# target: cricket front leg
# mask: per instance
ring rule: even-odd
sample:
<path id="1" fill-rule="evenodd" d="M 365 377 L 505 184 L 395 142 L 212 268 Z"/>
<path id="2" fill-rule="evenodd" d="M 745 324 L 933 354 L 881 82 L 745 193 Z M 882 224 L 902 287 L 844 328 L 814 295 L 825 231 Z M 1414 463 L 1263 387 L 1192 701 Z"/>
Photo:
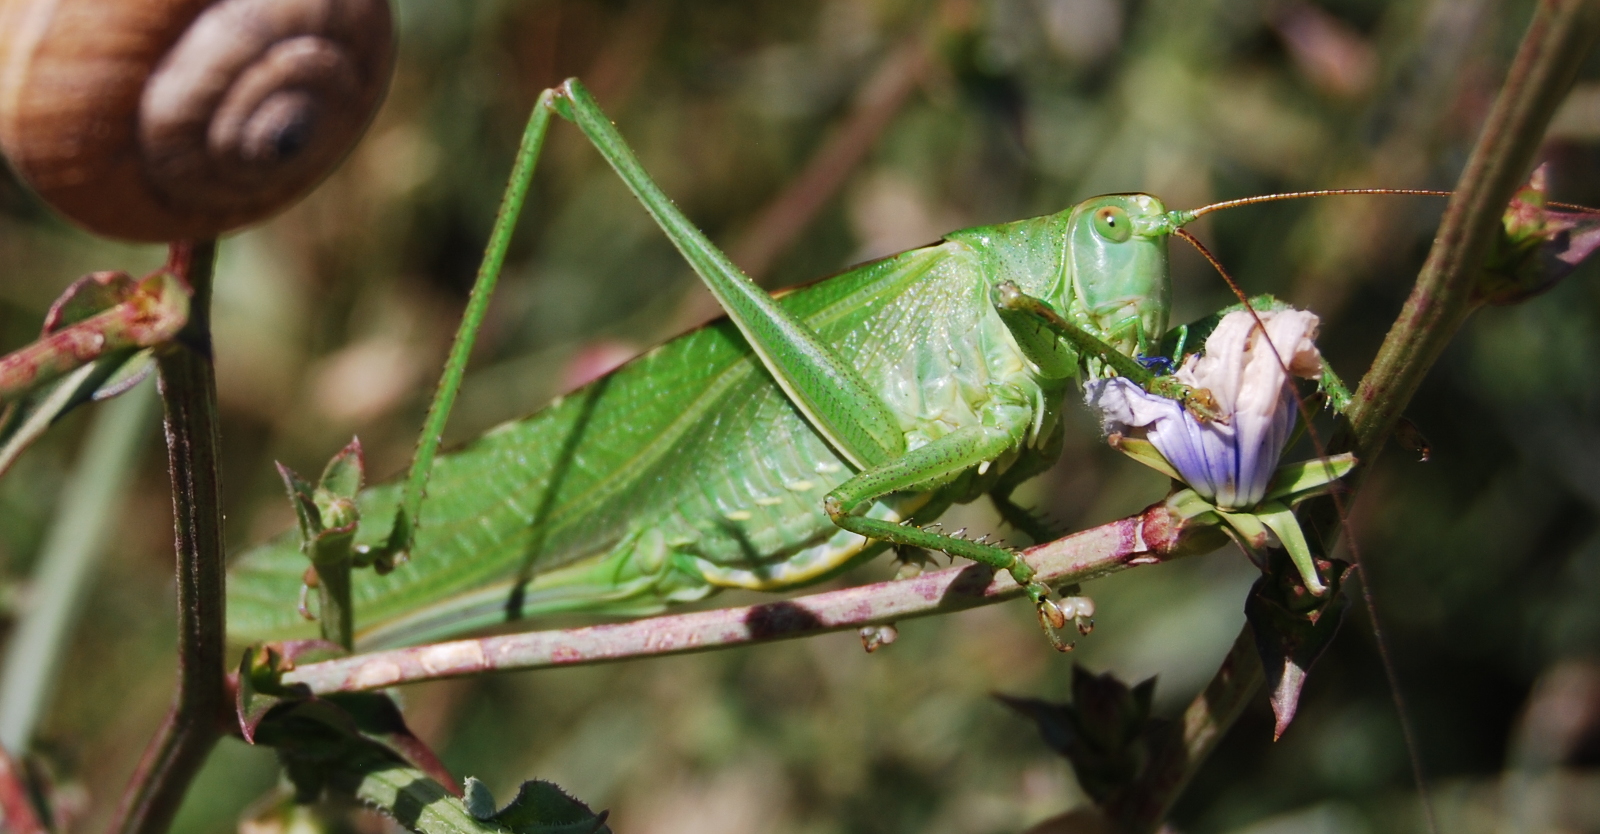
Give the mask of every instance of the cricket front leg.
<path id="1" fill-rule="evenodd" d="M 887 463 L 859 473 L 825 496 L 824 509 L 837 526 L 864 536 L 898 545 L 938 550 L 1008 572 L 1035 604 L 1041 624 L 1054 645 L 1064 652 L 1073 646 L 1062 641 L 1056 633 L 1071 617 L 1051 597 L 1050 588 L 1035 578 L 1035 571 L 1013 550 L 899 523 L 858 515 L 878 499 L 928 482 L 953 475 L 995 459 L 1019 444 L 1017 434 L 991 427 L 965 427 Z"/>
<path id="2" fill-rule="evenodd" d="M 1209 391 L 1185 385 L 1171 376 L 1155 374 L 1134 358 L 1123 353 L 1091 332 L 1063 318 L 1043 301 L 1025 294 L 1013 282 L 1002 282 L 996 289 L 995 306 L 1014 335 L 1020 330 L 1019 322 L 1033 322 L 1053 333 L 1061 340 L 1071 345 L 1080 355 L 1098 358 L 1118 374 L 1151 393 L 1181 402 L 1198 418 L 1206 420 L 1216 419 L 1219 415 L 1216 404 Z"/>

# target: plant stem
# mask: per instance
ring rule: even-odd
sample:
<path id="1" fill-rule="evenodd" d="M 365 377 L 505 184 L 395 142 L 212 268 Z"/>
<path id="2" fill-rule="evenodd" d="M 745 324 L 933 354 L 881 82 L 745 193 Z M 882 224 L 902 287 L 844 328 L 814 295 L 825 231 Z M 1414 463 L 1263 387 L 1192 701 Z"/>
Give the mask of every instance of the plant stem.
<path id="1" fill-rule="evenodd" d="M 366 654 L 304 665 L 285 674 L 285 684 L 306 684 L 317 694 L 359 690 L 495 671 L 523 670 L 694 652 L 796 638 L 966 609 L 1018 597 L 1024 592 L 1007 573 L 969 563 L 907 579 L 849 588 L 760 605 L 667 616 L 607 625 L 462 640 Z M 1161 502 L 1141 513 L 1024 551 L 1023 557 L 1036 571 L 1036 579 L 1052 586 L 1084 581 L 1126 568 L 1214 550 L 1226 541 L 1216 527 L 1185 528 L 1182 521 Z"/>
<path id="2" fill-rule="evenodd" d="M 179 681 L 174 706 L 146 751 L 119 809 L 111 830 L 120 834 L 160 834 L 168 828 L 188 787 L 225 727 L 229 705 L 225 686 L 224 573 L 223 526 L 218 465 L 219 438 L 210 326 L 210 305 L 216 246 L 214 241 L 172 243 L 168 270 L 188 284 L 193 293 L 189 322 L 172 345 L 158 357 L 158 377 L 162 398 L 174 511 L 178 613 Z"/>
<path id="3" fill-rule="evenodd" d="M 1361 475 L 1368 471 L 1426 374 L 1477 303 L 1475 280 L 1506 207 L 1530 168 L 1552 114 L 1570 88 L 1579 66 L 1600 35 L 1600 5 L 1590 0 L 1546 0 L 1540 3 L 1448 206 L 1429 255 L 1412 292 L 1358 388 L 1349 412 L 1348 434 L 1336 439 L 1330 451 L 1354 450 L 1362 464 L 1347 483 L 1356 489 Z M 1145 779 L 1147 795 L 1140 806 L 1168 808 L 1203 761 L 1208 748 L 1190 748 L 1187 728 L 1183 739 L 1172 742 L 1183 747 L 1157 753 L 1155 771 Z M 1227 661 L 1207 689 L 1192 702 L 1186 717 L 1205 706 L 1212 692 L 1237 665 Z M 1137 814 L 1126 819 L 1125 831 L 1153 831 L 1162 817 Z M 1240 712 L 1214 712 L 1218 739 Z M 1247 624 L 1235 644 L 1235 651 L 1254 640 Z M 1264 681 L 1258 674 L 1242 699 L 1247 700 Z M 1335 530 L 1337 517 L 1319 525 L 1319 529 Z M 1386 655 L 1383 659 L 1394 689 L 1393 669 Z M 1323 503 L 1324 511 L 1332 515 L 1332 503 Z M 1363 574 L 1363 589 L 1371 588 Z"/>
<path id="4" fill-rule="evenodd" d="M 146 441 L 155 398 L 152 385 L 142 384 L 100 408 L 71 479 L 63 491 L 59 510 L 40 553 L 28 607 L 10 640 L 0 681 L 0 747 L 21 752 L 27 751 L 37 720 L 53 693 L 58 665 L 96 564 L 112 530 L 138 454 Z"/>
<path id="5" fill-rule="evenodd" d="M 1348 416 L 1357 457 L 1370 466 L 1425 376 L 1469 313 L 1477 306 L 1475 280 L 1508 203 L 1528 174 L 1550 119 L 1570 88 L 1579 67 L 1600 36 L 1600 5 L 1586 0 L 1546 0 L 1540 3 L 1446 210 L 1432 248 L 1412 292 L 1357 391 Z"/>

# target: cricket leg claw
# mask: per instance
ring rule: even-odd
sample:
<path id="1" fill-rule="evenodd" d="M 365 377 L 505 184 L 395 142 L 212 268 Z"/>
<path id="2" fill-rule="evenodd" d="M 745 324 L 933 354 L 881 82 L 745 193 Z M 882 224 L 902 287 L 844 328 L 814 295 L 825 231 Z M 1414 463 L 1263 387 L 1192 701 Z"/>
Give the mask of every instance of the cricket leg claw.
<path id="1" fill-rule="evenodd" d="M 1036 600 L 1036 609 L 1040 625 L 1052 646 L 1062 653 L 1074 650 L 1075 643 L 1062 640 L 1059 632 L 1065 628 L 1070 617 L 1075 616 L 1051 599 L 1042 596 Z"/>

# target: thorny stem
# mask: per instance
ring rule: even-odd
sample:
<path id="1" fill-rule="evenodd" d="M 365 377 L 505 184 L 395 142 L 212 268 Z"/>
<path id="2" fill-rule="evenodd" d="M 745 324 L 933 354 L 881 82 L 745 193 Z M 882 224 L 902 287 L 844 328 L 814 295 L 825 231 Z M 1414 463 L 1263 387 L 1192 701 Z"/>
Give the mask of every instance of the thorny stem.
<path id="1" fill-rule="evenodd" d="M 1588 0 L 1546 0 L 1539 5 L 1448 206 L 1428 258 L 1403 309 L 1358 388 L 1349 412 L 1349 433 L 1336 439 L 1332 451 L 1354 450 L 1362 463 L 1350 485 L 1373 463 L 1426 374 L 1475 305 L 1475 278 L 1505 209 L 1531 166 L 1550 118 L 1572 84 L 1578 68 L 1600 35 L 1600 5 Z M 1192 747 L 1187 717 L 1182 747 L 1158 752 L 1154 770 L 1145 778 L 1147 797 L 1140 807 L 1168 808 L 1203 761 L 1208 747 Z M 1116 820 L 1123 831 L 1153 831 L 1162 818 L 1131 810 Z M 1218 682 L 1234 674 L 1233 653 L 1210 685 L 1190 706 L 1190 713 L 1203 708 Z M 1231 716 L 1217 711 L 1217 739 L 1238 716 L 1237 710 Z M 1393 695 L 1399 700 L 1392 663 L 1386 654 L 1383 659 Z M 1235 646 L 1254 640 L 1247 624 Z M 1363 578 L 1363 594 L 1371 611 L 1370 583 Z M 1257 676 L 1245 700 L 1265 681 Z M 1319 529 L 1336 529 L 1333 524 L 1318 524 Z"/>
<path id="2" fill-rule="evenodd" d="M 1569 90 L 1579 66 L 1600 35 L 1600 5 L 1582 0 L 1545 0 L 1539 6 L 1445 212 L 1433 246 L 1409 298 L 1358 389 L 1348 413 L 1353 452 L 1370 467 L 1424 377 L 1467 316 L 1477 305 L 1475 281 L 1508 203 L 1528 174 L 1550 118 Z"/>
<path id="3" fill-rule="evenodd" d="M 972 563 L 914 577 L 752 606 L 666 616 L 623 623 L 456 641 L 360 655 L 301 666 L 284 675 L 285 684 L 304 684 L 320 695 L 497 671 L 523 670 L 693 652 L 803 637 L 955 611 L 1014 598 L 1024 593 L 1008 573 Z M 1171 560 L 1187 554 L 1209 552 L 1226 541 L 1213 527 L 1189 528 L 1163 501 L 1141 513 L 1029 549 L 1022 556 L 1036 571 L 1036 579 L 1054 586 L 1087 580 L 1128 567 Z"/>
<path id="4" fill-rule="evenodd" d="M 163 404 L 174 512 L 179 638 L 179 679 L 176 699 L 160 730 L 149 745 L 120 806 L 111 830 L 120 834 L 159 834 L 167 829 L 191 781 L 222 734 L 229 707 L 224 675 L 224 552 L 218 464 L 218 430 L 215 381 L 211 353 L 210 308 L 215 241 L 172 243 L 168 268 L 191 287 L 193 294 L 189 323 L 158 359 L 158 377 Z"/>

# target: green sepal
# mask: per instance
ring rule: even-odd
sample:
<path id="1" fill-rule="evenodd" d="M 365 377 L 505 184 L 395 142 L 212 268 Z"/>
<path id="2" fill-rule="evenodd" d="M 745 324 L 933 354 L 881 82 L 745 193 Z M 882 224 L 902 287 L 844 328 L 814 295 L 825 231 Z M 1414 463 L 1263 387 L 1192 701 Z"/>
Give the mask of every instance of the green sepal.
<path id="1" fill-rule="evenodd" d="M 1314 595 L 1320 597 L 1326 594 L 1327 590 L 1316 570 L 1310 548 L 1298 521 L 1288 506 L 1278 502 L 1266 501 L 1256 507 L 1255 519 L 1273 532 L 1301 575 L 1309 591 Z"/>
<path id="2" fill-rule="evenodd" d="M 235 706 L 240 734 L 247 743 L 255 744 L 255 731 L 270 711 L 280 703 L 311 698 L 312 692 L 303 684 L 285 685 L 282 676 L 294 668 L 299 661 L 314 661 L 343 656 L 346 652 L 335 644 L 319 640 L 300 640 L 253 645 L 246 648 L 237 675 Z"/>
<path id="3" fill-rule="evenodd" d="M 1146 440 L 1119 435 L 1113 435 L 1111 442 L 1112 446 L 1140 463 L 1166 475 L 1174 480 L 1182 482 L 1182 478 L 1177 471 L 1157 449 L 1153 444 Z"/>
<path id="4" fill-rule="evenodd" d="M 333 496 L 349 499 L 355 498 L 361 488 L 364 477 L 364 454 L 358 438 L 353 438 L 351 442 L 330 460 L 323 472 L 318 484 L 319 491 L 324 491 Z"/>
<path id="5" fill-rule="evenodd" d="M 1276 501 L 1292 506 L 1323 491 L 1331 484 L 1350 472 L 1357 463 L 1352 453 L 1344 453 L 1280 466 L 1276 471 L 1262 501 Z"/>
<path id="6" fill-rule="evenodd" d="M 1217 513 L 1240 538 L 1242 543 L 1247 549 L 1258 552 L 1268 546 L 1270 542 L 1269 529 L 1255 512 L 1229 512 L 1218 509 Z"/>
<path id="7" fill-rule="evenodd" d="M 322 530 L 321 514 L 315 500 L 315 489 L 290 468 L 279 462 L 275 464 L 279 474 L 285 485 L 289 499 L 295 511 L 302 538 L 302 552 L 308 552 L 309 545 Z"/>
<path id="8" fill-rule="evenodd" d="M 1183 488 L 1169 495 L 1166 501 L 1166 506 L 1187 524 L 1220 524 L 1222 520 L 1221 514 L 1213 504 L 1201 497 L 1191 488 Z"/>
<path id="9" fill-rule="evenodd" d="M 324 531 L 318 538 L 318 559 L 332 557 L 347 558 L 359 521 L 359 513 L 355 500 L 364 480 L 364 456 L 359 440 L 355 439 L 330 460 L 313 495 Z"/>
<path id="10" fill-rule="evenodd" d="M 1572 272 L 1600 246 L 1600 220 L 1592 212 L 1564 210 L 1547 205 L 1546 166 L 1541 165 L 1514 196 L 1502 217 L 1502 223 L 1483 260 L 1475 293 L 1477 299 L 1495 305 L 1505 305 L 1519 302 L 1550 289 Z"/>

